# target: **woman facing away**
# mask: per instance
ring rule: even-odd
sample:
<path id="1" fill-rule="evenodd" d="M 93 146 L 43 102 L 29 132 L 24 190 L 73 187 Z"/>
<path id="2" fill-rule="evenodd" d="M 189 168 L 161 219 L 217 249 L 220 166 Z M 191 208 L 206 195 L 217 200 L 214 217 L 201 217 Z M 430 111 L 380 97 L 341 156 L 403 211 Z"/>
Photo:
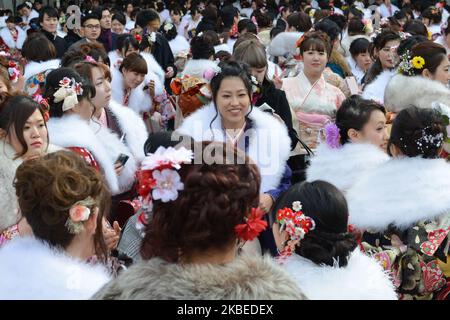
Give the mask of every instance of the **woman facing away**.
<path id="1" fill-rule="evenodd" d="M 193 153 L 183 147 L 177 149 L 160 147 L 155 154 L 148 157 L 143 163 L 142 195 L 144 199 L 151 193 L 153 212 L 153 219 L 145 226 L 145 236 L 141 249 L 143 260 L 134 265 L 115 280 L 103 287 L 93 298 L 98 299 L 210 299 L 214 300 L 233 299 L 305 299 L 300 290 L 270 258 L 250 255 L 238 255 L 239 247 L 247 240 L 253 239 L 266 225 L 261 219 L 261 212 L 255 209 L 259 202 L 260 178 L 256 164 L 250 164 L 248 157 L 233 146 L 216 142 L 194 143 L 194 151 L 199 151 L 194 164 Z M 152 178 L 158 179 L 154 189 L 145 187 Z M 163 170 L 160 176 L 161 162 L 171 165 L 170 169 Z M 175 183 L 161 184 L 167 178 Z"/>
<path id="2" fill-rule="evenodd" d="M 396 300 L 397 296 L 390 278 L 376 260 L 365 255 L 358 247 L 355 238 L 348 230 L 348 209 L 345 197 L 337 188 L 326 182 L 318 180 L 311 182 L 304 182 L 293 185 L 288 190 L 279 200 L 272 211 L 273 231 L 280 254 L 278 259 L 282 267 L 289 272 L 294 283 L 301 287 L 306 296 L 310 299 L 325 300 L 329 299 L 350 300 L 374 299 L 385 300 Z"/>
<path id="3" fill-rule="evenodd" d="M 95 255 L 101 260 L 106 259 L 106 249 L 102 234 L 102 217 L 108 197 L 108 191 L 101 176 L 80 157 L 70 151 L 59 151 L 40 158 L 25 162 L 18 168 L 14 184 L 21 212 L 31 227 L 34 237 L 16 238 L 0 249 L 1 266 L 0 295 L 1 299 L 87 299 L 110 279 L 107 270 L 101 265 L 87 263 L 88 259 Z"/>

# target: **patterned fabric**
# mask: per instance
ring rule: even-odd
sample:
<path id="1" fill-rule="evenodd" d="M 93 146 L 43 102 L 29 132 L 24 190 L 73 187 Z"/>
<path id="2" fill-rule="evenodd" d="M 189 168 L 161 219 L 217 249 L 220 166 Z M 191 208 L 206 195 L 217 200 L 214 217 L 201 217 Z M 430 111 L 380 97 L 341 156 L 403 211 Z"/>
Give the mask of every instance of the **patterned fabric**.
<path id="1" fill-rule="evenodd" d="M 440 297 L 435 294 L 448 286 L 446 277 L 443 268 L 447 263 L 449 248 L 450 218 L 446 217 L 436 221 L 432 221 L 428 220 L 419 222 L 402 232 L 396 228 L 391 226 L 383 233 L 375 233 L 367 231 L 363 234 L 362 243 L 364 249 L 368 254 L 372 255 L 381 263 L 384 268 L 390 272 L 401 299 L 437 299 Z M 448 295 L 443 294 L 444 297 Z"/>
<path id="2" fill-rule="evenodd" d="M 126 90 L 125 93 L 123 100 L 123 104 L 124 106 L 128 106 L 129 101 L 129 97 L 131 93 L 131 90 Z"/>
<path id="3" fill-rule="evenodd" d="M 69 149 L 80 155 L 89 165 L 93 167 L 98 171 L 100 171 L 100 167 L 99 165 L 93 156 L 92 153 L 87 150 L 87 149 L 79 147 L 71 147 L 67 148 Z"/>
<path id="4" fill-rule="evenodd" d="M 47 70 L 49 71 L 42 72 L 34 75 L 25 80 L 25 92 L 32 96 L 39 95 L 43 95 L 43 93 L 45 85 L 45 81 L 47 74 L 52 70 Z"/>
<path id="5" fill-rule="evenodd" d="M 18 226 L 18 224 L 16 224 L 8 228 L 1 233 L 0 234 L 0 247 L 1 247 L 8 242 L 13 239 L 20 236 Z"/>

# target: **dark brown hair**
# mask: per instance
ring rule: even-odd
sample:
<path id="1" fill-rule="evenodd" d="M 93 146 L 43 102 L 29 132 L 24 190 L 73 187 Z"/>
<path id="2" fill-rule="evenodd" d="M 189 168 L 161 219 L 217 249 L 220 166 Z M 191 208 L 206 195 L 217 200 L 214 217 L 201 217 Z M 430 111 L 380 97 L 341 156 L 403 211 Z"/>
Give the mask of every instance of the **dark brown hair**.
<path id="1" fill-rule="evenodd" d="M 54 45 L 48 40 L 46 36 L 38 32 L 37 32 L 28 36 L 25 41 L 22 48 L 22 54 L 28 61 L 43 62 L 57 58 L 56 57 L 56 49 Z"/>
<path id="2" fill-rule="evenodd" d="M 422 69 L 411 68 L 415 75 L 421 75 L 423 70 L 428 69 L 433 75 L 439 66 L 447 55 L 446 50 L 442 45 L 435 43 L 431 41 L 425 41 L 427 42 L 422 42 L 414 45 L 411 50 L 411 58 L 417 57 L 421 57 L 425 60 L 425 64 Z"/>
<path id="3" fill-rule="evenodd" d="M 312 27 L 312 23 L 310 18 L 309 15 L 303 12 L 294 12 L 288 16 L 287 21 L 289 27 L 293 27 L 299 32 L 308 32 Z"/>
<path id="4" fill-rule="evenodd" d="M 104 49 L 103 45 L 98 43 L 86 43 L 81 45 L 76 49 L 71 50 L 66 52 L 63 56 L 61 60 L 61 66 L 66 67 L 72 67 L 76 63 L 81 61 L 85 61 L 86 57 L 88 56 L 92 57 L 95 61 L 99 62 L 101 58 L 101 62 L 108 66 L 110 65 L 110 60 L 108 55 Z"/>
<path id="5" fill-rule="evenodd" d="M 331 57 L 332 48 L 330 39 L 327 34 L 321 31 L 311 31 L 313 32 L 308 32 L 304 34 L 304 39 L 300 47 L 300 52 L 302 56 L 305 51 L 311 50 L 315 50 L 321 52 L 326 52 L 328 59 Z"/>
<path id="6" fill-rule="evenodd" d="M 90 208 L 92 213 L 97 206 L 99 211 L 97 221 L 97 228 L 95 236 L 96 253 L 101 258 L 106 256 L 106 247 L 103 239 L 102 226 L 102 220 L 110 195 L 102 176 L 93 168 L 86 163 L 82 157 L 70 151 L 58 151 L 38 159 L 24 162 L 17 170 L 14 184 L 21 212 L 31 227 L 34 235 L 56 247 L 66 248 L 74 238 L 65 225 L 69 215 L 69 209 L 77 202 L 92 196 L 97 205 Z"/>
<path id="7" fill-rule="evenodd" d="M 109 69 L 106 65 L 102 63 L 95 62 L 81 61 L 83 62 L 76 63 L 73 67 L 80 75 L 80 76 L 84 78 L 90 82 L 92 86 L 96 87 L 95 86 L 93 79 L 92 73 L 92 69 L 96 67 L 100 69 L 102 72 L 105 78 L 109 81 L 111 81 L 111 74 Z"/>
<path id="8" fill-rule="evenodd" d="M 146 61 L 140 54 L 136 53 L 132 53 L 128 55 L 128 56 L 124 58 L 122 63 L 119 68 L 120 71 L 123 72 L 123 69 L 145 75 L 148 73 L 148 69 Z"/>
<path id="9" fill-rule="evenodd" d="M 13 129 L 23 149 L 23 150 L 20 154 L 16 154 L 16 158 L 23 156 L 28 151 L 28 147 L 23 135 L 24 127 L 27 121 L 36 110 L 39 110 L 44 120 L 44 114 L 39 104 L 26 94 L 22 93 L 13 94 L 5 93 L 0 96 L 0 129 L 4 130 L 8 136 Z M 47 134 L 47 142 L 48 140 L 48 132 Z"/>
<path id="10" fill-rule="evenodd" d="M 203 142 L 194 144 L 194 150 L 201 150 L 203 155 L 210 154 L 213 158 L 208 161 L 204 159 L 196 159 L 195 163 L 202 164 L 184 164 L 178 172 L 185 187 L 178 195 L 178 199 L 165 203 L 156 200 L 153 206 L 153 219 L 146 229 L 146 234 L 141 249 L 141 254 L 144 259 L 159 257 L 170 262 L 177 262 L 182 256 L 186 257 L 193 253 L 210 249 L 223 249 L 236 241 L 235 226 L 244 222 L 244 218 L 250 213 L 252 207 L 257 207 L 259 199 L 260 177 L 256 164 L 251 164 L 249 159 L 244 153 L 229 145 L 218 142 Z M 227 160 L 234 159 L 234 164 L 224 164 Z"/>

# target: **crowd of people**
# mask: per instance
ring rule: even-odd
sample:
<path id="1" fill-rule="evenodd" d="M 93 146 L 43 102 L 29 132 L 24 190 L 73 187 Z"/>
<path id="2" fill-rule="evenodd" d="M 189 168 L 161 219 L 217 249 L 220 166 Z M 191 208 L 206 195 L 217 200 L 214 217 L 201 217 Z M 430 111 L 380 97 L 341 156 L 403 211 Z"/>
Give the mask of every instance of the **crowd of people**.
<path id="1" fill-rule="evenodd" d="M 196 0 L 182 1 L 112 0 L 59 1 L 56 8 L 38 1 L 21 3 L 15 10 L 0 9 L 0 205 L 0 299 L 235 299 L 293 300 L 322 299 L 450 300 L 450 136 L 450 6 L 446 1 L 390 0 L 359 1 L 239 0 Z"/>

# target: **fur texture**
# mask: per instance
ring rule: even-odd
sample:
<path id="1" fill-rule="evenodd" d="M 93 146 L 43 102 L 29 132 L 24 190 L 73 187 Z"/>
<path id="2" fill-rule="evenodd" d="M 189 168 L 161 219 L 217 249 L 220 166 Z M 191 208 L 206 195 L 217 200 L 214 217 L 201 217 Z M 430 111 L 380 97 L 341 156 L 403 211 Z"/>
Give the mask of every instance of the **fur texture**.
<path id="1" fill-rule="evenodd" d="M 218 53 L 220 51 L 225 51 L 231 54 L 232 54 L 232 50 L 230 50 L 230 46 L 227 44 L 219 44 L 221 45 L 214 46 L 215 53 Z"/>
<path id="2" fill-rule="evenodd" d="M 254 126 L 255 134 L 250 136 L 249 148 L 247 154 L 256 163 L 260 170 L 262 180 L 261 185 L 261 191 L 264 192 L 277 188 L 284 173 L 286 164 L 290 154 L 290 141 L 286 126 L 272 116 L 254 107 L 249 117 L 253 122 Z M 197 141 L 224 141 L 224 135 L 219 115 L 211 125 L 212 131 L 210 129 L 210 124 L 217 113 L 213 103 L 194 112 L 187 118 L 186 118 L 178 130 L 180 133 L 190 136 Z"/>
<path id="3" fill-rule="evenodd" d="M 395 73 L 395 71 L 386 70 L 376 77 L 372 82 L 365 86 L 362 95 L 362 97 L 366 99 L 370 99 L 374 100 L 379 103 L 384 104 L 384 99 L 386 87 L 388 83 Z"/>
<path id="4" fill-rule="evenodd" d="M 76 115 L 71 115 L 60 118 L 49 118 L 48 127 L 50 141 L 61 147 L 82 147 L 91 152 L 101 168 L 111 191 L 113 195 L 119 194 L 129 190 L 132 187 L 137 166 L 136 160 L 129 150 L 119 139 L 116 134 L 96 123 L 89 124 Z M 120 176 L 117 176 L 114 169 L 114 164 L 120 153 L 126 154 L 130 157 L 125 166 Z"/>
<path id="5" fill-rule="evenodd" d="M 349 207 L 349 222 L 357 228 L 384 232 L 390 223 L 401 229 L 405 229 L 413 223 L 425 219 L 433 219 L 450 213 L 450 199 L 449 195 L 450 185 L 450 165 L 442 159 L 425 159 L 418 157 L 414 158 L 395 158 L 390 160 L 364 176 L 348 191 L 347 196 Z"/>
<path id="6" fill-rule="evenodd" d="M 89 265 L 71 257 L 62 252 L 35 238 L 17 238 L 0 249 L 0 274 L 0 299 L 42 299 L 46 300 L 67 299 L 88 299 L 110 279 L 106 269 L 100 266 Z"/>
<path id="7" fill-rule="evenodd" d="M 287 272 L 291 274 L 295 282 L 302 290 L 308 299 L 317 300 L 397 300 L 394 286 L 389 277 L 380 264 L 376 260 L 364 255 L 359 249 L 355 249 L 350 255 L 347 266 L 339 268 L 338 265 L 332 267 L 325 265 L 320 266 L 309 260 L 296 254 L 292 256 L 282 265 Z"/>
<path id="8" fill-rule="evenodd" d="M 165 79 L 165 72 L 160 65 L 155 59 L 154 57 L 151 53 L 141 52 L 141 56 L 145 59 L 147 63 L 148 69 L 152 73 L 156 75 L 160 83 L 164 85 Z M 146 79 L 147 81 L 147 76 Z"/>
<path id="9" fill-rule="evenodd" d="M 182 76 L 188 75 L 192 77 L 197 77 L 203 79 L 203 74 L 206 70 L 210 69 L 214 69 L 218 67 L 215 61 L 208 60 L 204 59 L 192 59 L 187 62 L 183 71 Z"/>
<path id="10" fill-rule="evenodd" d="M 55 69 L 59 68 L 60 64 L 60 60 L 58 59 L 53 59 L 55 60 L 51 60 L 43 62 L 38 62 L 32 61 L 25 65 L 24 79 L 26 80 L 32 76 L 50 69 Z"/>
<path id="11" fill-rule="evenodd" d="M 141 117 L 140 117 L 134 112 L 128 108 L 112 100 L 111 100 L 108 107 L 109 109 L 117 120 L 120 128 L 122 132 L 126 134 L 125 141 L 127 146 L 130 150 L 134 157 L 140 162 L 145 157 L 144 150 L 144 145 L 148 136 L 148 133 L 144 123 Z"/>
<path id="12" fill-rule="evenodd" d="M 16 26 L 15 29 L 17 30 L 18 34 L 17 41 L 14 41 L 13 37 L 11 33 L 7 27 L 2 28 L 0 31 L 0 36 L 3 40 L 6 45 L 11 49 L 17 49 L 21 50 L 24 42 L 25 41 L 27 36 L 26 32 L 21 29 L 21 28 Z"/>
<path id="13" fill-rule="evenodd" d="M 283 32 L 279 34 L 274 38 L 273 38 L 269 45 L 267 50 L 269 55 L 276 57 L 281 56 L 288 55 L 286 54 L 295 55 L 296 53 L 296 42 L 301 38 L 304 33 L 302 32 Z"/>
<path id="14" fill-rule="evenodd" d="M 419 76 L 414 76 L 410 77 L 398 74 L 391 79 L 386 88 L 384 100 L 386 108 L 390 111 L 397 113 L 406 108 L 412 105 L 422 108 L 431 108 L 434 102 L 438 102 L 448 106 L 450 106 L 450 90 L 439 82 L 435 81 Z"/>
<path id="15" fill-rule="evenodd" d="M 320 144 L 311 160 L 310 165 L 306 170 L 307 181 L 322 180 L 326 181 L 332 184 L 342 191 L 345 192 L 358 181 L 359 178 L 389 160 L 388 155 L 377 147 L 371 144 L 347 143 L 338 149 L 331 148 L 325 143 Z"/>
<path id="16" fill-rule="evenodd" d="M 185 51 L 187 51 L 188 52 L 190 48 L 190 44 L 189 43 L 184 36 L 178 35 L 173 40 L 169 41 L 169 45 L 171 49 L 174 56 L 180 52 Z"/>
<path id="17" fill-rule="evenodd" d="M 244 300 L 265 299 L 269 300 L 288 299 L 306 299 L 302 293 L 290 279 L 287 274 L 268 257 L 240 256 L 230 263 L 225 265 L 199 264 L 184 265 L 168 263 L 158 258 L 140 262 L 131 267 L 101 289 L 93 298 L 106 300 L 115 299 L 167 299 L 200 300 L 206 299 L 215 300 Z"/>

